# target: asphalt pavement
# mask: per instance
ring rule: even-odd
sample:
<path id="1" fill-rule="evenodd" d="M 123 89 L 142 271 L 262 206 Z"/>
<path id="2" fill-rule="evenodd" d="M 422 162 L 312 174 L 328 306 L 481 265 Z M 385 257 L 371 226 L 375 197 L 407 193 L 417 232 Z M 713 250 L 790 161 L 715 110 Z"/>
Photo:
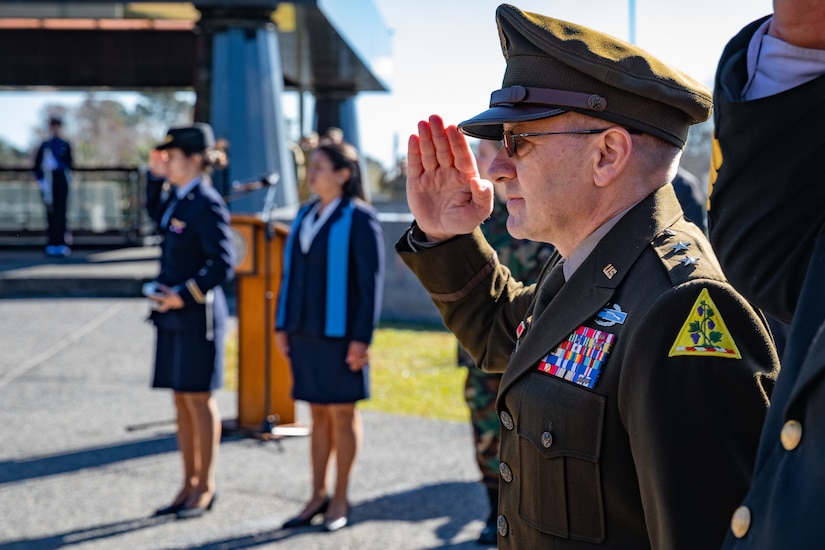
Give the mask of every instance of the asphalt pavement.
<path id="1" fill-rule="evenodd" d="M 218 498 L 212 511 L 194 520 L 150 518 L 152 510 L 169 502 L 179 487 L 182 469 L 175 439 L 174 412 L 171 391 L 150 389 L 154 328 L 145 321 L 149 307 L 139 295 L 140 285 L 157 272 L 157 250 L 151 246 L 113 250 L 76 250 L 69 258 L 47 259 L 40 250 L 0 249 L 0 550 L 70 548 L 190 549 L 280 548 L 287 549 L 477 549 L 476 539 L 488 511 L 474 458 L 470 425 L 364 411 L 365 441 L 351 478 L 351 525 L 337 532 L 325 533 L 320 525 L 285 531 L 279 525 L 302 509 L 310 488 L 309 439 L 301 436 L 268 441 L 229 432 L 222 440 L 217 469 Z M 223 419 L 230 423 L 237 417 L 237 393 L 223 390 L 216 393 Z M 297 423 L 307 425 L 306 405 L 296 404 Z"/>

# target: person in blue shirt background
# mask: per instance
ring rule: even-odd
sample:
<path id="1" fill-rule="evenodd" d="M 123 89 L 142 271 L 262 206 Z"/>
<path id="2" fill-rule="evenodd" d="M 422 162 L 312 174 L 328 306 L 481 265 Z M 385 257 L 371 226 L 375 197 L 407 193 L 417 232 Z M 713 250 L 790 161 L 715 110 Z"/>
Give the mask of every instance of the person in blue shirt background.
<path id="1" fill-rule="evenodd" d="M 38 183 L 47 213 L 47 246 L 45 251 L 48 256 L 68 256 L 71 251 L 67 241 L 69 237 L 67 226 L 67 209 L 69 189 L 72 178 L 73 162 L 70 144 L 59 135 L 63 120 L 57 116 L 51 116 L 49 122 L 51 137 L 41 144 L 36 154 L 33 171 Z"/>

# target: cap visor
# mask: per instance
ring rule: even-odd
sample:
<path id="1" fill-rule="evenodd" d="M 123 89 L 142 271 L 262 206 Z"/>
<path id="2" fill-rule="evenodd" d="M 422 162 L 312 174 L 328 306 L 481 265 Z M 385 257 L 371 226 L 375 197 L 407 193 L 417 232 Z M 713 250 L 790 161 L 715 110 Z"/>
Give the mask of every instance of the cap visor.
<path id="1" fill-rule="evenodd" d="M 536 120 L 554 117 L 567 111 L 565 109 L 549 107 L 545 105 L 526 105 L 522 104 L 517 106 L 499 105 L 492 107 L 476 116 L 458 124 L 458 129 L 463 133 L 472 137 L 488 140 L 501 140 L 503 135 L 503 124 Z"/>

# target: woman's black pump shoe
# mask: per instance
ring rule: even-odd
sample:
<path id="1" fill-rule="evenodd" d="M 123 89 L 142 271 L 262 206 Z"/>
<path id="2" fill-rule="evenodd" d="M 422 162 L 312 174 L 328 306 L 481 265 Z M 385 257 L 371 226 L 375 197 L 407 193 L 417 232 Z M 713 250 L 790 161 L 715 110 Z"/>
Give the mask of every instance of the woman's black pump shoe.
<path id="1" fill-rule="evenodd" d="M 178 503 L 174 503 L 165 507 L 161 508 L 155 510 L 153 517 L 158 517 L 167 515 L 176 514 L 179 510 L 183 508 L 185 501 Z"/>
<path id="2" fill-rule="evenodd" d="M 297 516 L 290 519 L 283 524 L 282 529 L 289 529 L 299 527 L 309 526 L 314 518 L 319 515 L 325 513 L 330 503 L 330 499 L 328 497 L 317 509 L 305 517 Z"/>
<path id="3" fill-rule="evenodd" d="M 213 493 L 212 497 L 208 505 L 204 508 L 193 507 L 189 508 L 183 506 L 176 512 L 177 519 L 188 519 L 200 517 L 212 509 L 214 503 L 217 497 L 217 493 Z"/>

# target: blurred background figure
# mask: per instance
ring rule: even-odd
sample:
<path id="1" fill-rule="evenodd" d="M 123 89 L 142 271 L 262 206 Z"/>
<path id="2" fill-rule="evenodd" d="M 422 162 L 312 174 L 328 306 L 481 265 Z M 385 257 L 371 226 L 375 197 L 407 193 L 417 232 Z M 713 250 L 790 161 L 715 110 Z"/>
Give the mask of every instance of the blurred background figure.
<path id="1" fill-rule="evenodd" d="M 316 516 L 324 514 L 325 530 L 334 531 L 346 526 L 349 520 L 348 486 L 350 473 L 362 441 L 362 424 L 355 402 L 369 397 L 369 348 L 380 314 L 384 269 L 384 249 L 382 231 L 376 211 L 365 201 L 358 152 L 349 144 L 322 138 L 320 144 L 311 154 L 307 174 L 308 187 L 315 197 L 301 207 L 292 225 L 284 250 L 283 277 L 277 310 L 276 341 L 280 350 L 290 361 L 293 378 L 292 398 L 309 402 L 312 421 L 310 444 L 312 476 L 311 495 L 303 510 L 284 524 L 283 529 L 309 525 Z M 330 460 L 334 455 L 336 463 L 334 491 L 329 492 L 326 479 Z"/>
<path id="2" fill-rule="evenodd" d="M 495 545 L 497 536 L 499 464 L 500 425 L 495 403 L 502 374 L 487 373 L 479 369 L 464 348 L 458 345 L 458 364 L 467 368 L 467 377 L 465 383 L 465 399 L 469 409 L 474 438 L 477 462 L 487 494 L 490 509 L 486 524 L 478 539 L 479 544 Z M 501 263 L 509 268 L 515 277 L 529 284 L 535 282 L 543 266 L 555 250 L 552 245 L 532 241 L 515 239 L 508 233 L 506 225 L 507 215 L 505 186 L 494 184 L 495 200 L 492 214 L 481 227 L 484 236 L 496 250 Z M 484 179 L 488 179 L 487 169 L 501 146 L 501 142 L 483 139 L 473 148 L 480 176 Z"/>
<path id="3" fill-rule="evenodd" d="M 323 134 L 319 138 L 320 142 L 329 141 L 335 144 L 340 144 L 344 143 L 344 133 L 342 129 L 338 127 L 332 126 L 327 128 Z"/>
<path id="4" fill-rule="evenodd" d="M 71 237 L 68 231 L 66 217 L 69 189 L 72 177 L 73 164 L 71 148 L 70 144 L 59 135 L 62 124 L 62 119 L 55 115 L 50 117 L 49 124 L 50 138 L 44 141 L 39 147 L 36 154 L 33 170 L 41 192 L 42 199 L 47 211 L 47 245 L 44 253 L 50 256 L 68 256 L 71 252 L 70 246 Z"/>
<path id="5" fill-rule="evenodd" d="M 181 489 L 169 505 L 156 510 L 155 516 L 176 514 L 178 519 L 197 517 L 211 509 L 216 497 L 215 467 L 221 435 L 221 418 L 212 391 L 223 387 L 224 341 L 228 308 L 222 285 L 233 277 L 235 255 L 227 208 L 220 194 L 213 188 L 209 174 L 213 166 L 220 168 L 227 166 L 227 156 L 216 148 L 212 128 L 204 123 L 189 127 L 169 129 L 165 142 L 150 153 L 150 170 L 155 177 L 163 178 L 170 184 L 158 208 L 149 211 L 156 219 L 162 240 L 159 274 L 154 284 L 144 292 L 153 303 L 152 319 L 157 329 L 157 338 L 153 387 L 173 389 L 177 415 L 178 443 L 182 455 L 184 475 Z"/>
<path id="6" fill-rule="evenodd" d="M 395 167 L 391 173 L 386 174 L 382 184 L 382 188 L 385 196 L 391 200 L 405 200 L 406 196 L 407 164 L 407 160 L 405 157 L 398 160 Z"/>
<path id="7" fill-rule="evenodd" d="M 295 160 L 296 168 L 296 179 L 298 191 L 298 197 L 301 202 L 308 201 L 311 195 L 307 183 L 307 167 L 311 153 L 318 146 L 319 136 L 315 131 L 301 137 L 296 148 L 292 149 Z"/>
<path id="8" fill-rule="evenodd" d="M 708 232 L 707 196 L 706 186 L 692 173 L 680 166 L 679 166 L 675 177 L 672 182 L 677 197 L 685 213 L 685 217 L 696 224 L 707 236 Z"/>

